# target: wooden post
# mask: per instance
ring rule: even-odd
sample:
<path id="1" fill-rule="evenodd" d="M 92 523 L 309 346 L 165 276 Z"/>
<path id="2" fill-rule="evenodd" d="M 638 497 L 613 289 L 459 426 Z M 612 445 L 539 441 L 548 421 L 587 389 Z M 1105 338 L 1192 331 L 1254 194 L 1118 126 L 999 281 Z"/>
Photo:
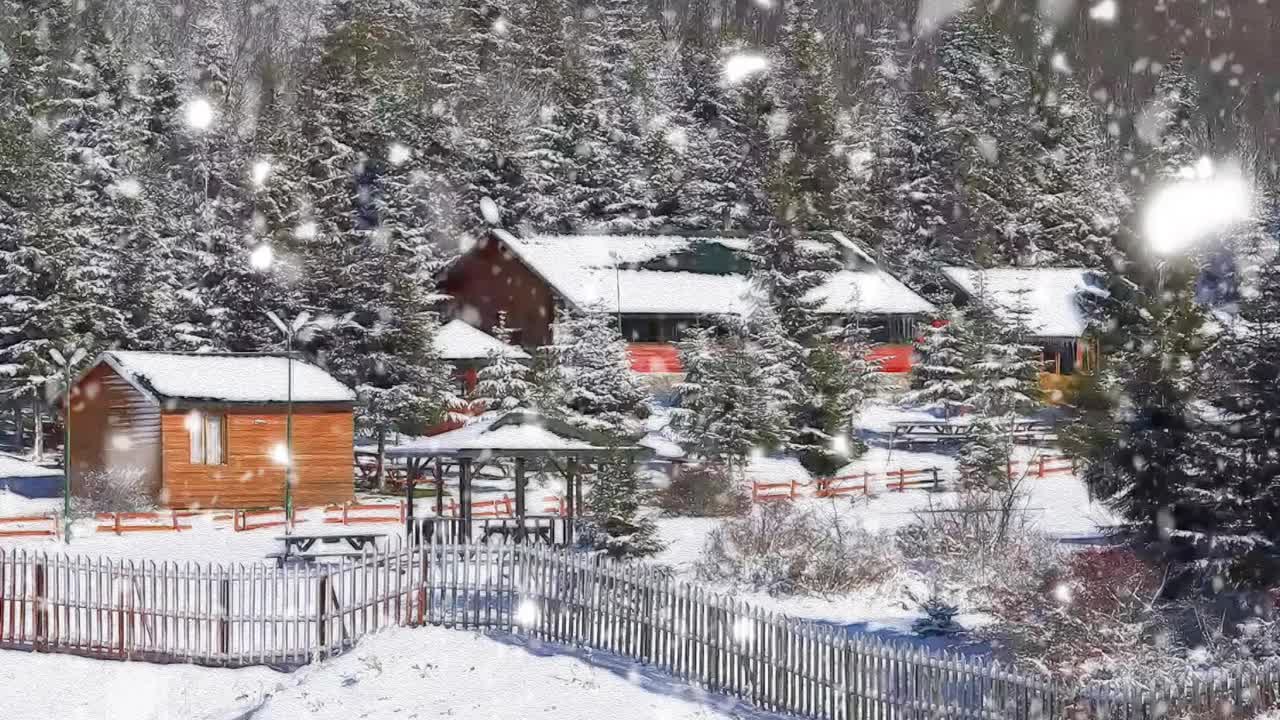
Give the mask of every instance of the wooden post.
<path id="1" fill-rule="evenodd" d="M 462 457 L 459 461 L 459 493 L 460 517 L 458 542 L 471 542 L 471 521 L 472 517 L 471 498 L 471 459 Z"/>
<path id="2" fill-rule="evenodd" d="M 433 477 L 435 485 L 436 495 L 436 514 L 438 517 L 443 515 L 443 498 L 444 492 L 442 460 L 437 456 L 434 462 Z"/>
<path id="3" fill-rule="evenodd" d="M 576 458 L 571 458 L 568 462 L 566 471 L 566 506 L 565 541 L 566 545 L 571 544 L 573 540 L 573 525 L 577 515 L 577 503 L 574 491 L 575 476 L 577 471 Z"/>
<path id="4" fill-rule="evenodd" d="M 327 638 L 326 617 L 328 611 L 329 575 L 327 572 L 319 576 L 319 595 L 317 605 L 317 617 L 318 641 L 322 651 L 327 650 L 326 642 Z"/>
<path id="5" fill-rule="evenodd" d="M 230 650 L 230 626 L 229 615 L 230 593 L 230 580 L 224 576 L 219 583 L 219 650 L 223 657 L 224 662 L 229 658 Z"/>
<path id="6" fill-rule="evenodd" d="M 415 517 L 414 496 L 421 461 L 417 458 L 409 458 L 406 463 L 405 492 L 405 499 L 401 509 L 401 516 L 405 524 L 406 536 L 412 546 L 419 539 L 414 536 L 414 521 Z"/>
<path id="7" fill-rule="evenodd" d="M 46 569 L 44 564 L 37 562 L 34 566 L 34 593 L 33 616 L 35 627 L 35 648 L 39 650 L 44 649 L 47 641 L 46 608 Z M 22 565 L 15 565 L 15 568 L 20 569 Z"/>
<path id="8" fill-rule="evenodd" d="M 526 493 L 525 458 L 521 457 L 515 457 L 515 503 L 517 522 L 515 540 L 516 544 L 522 543 L 525 532 L 526 502 L 525 497 Z"/>
<path id="9" fill-rule="evenodd" d="M 1038 458 L 1038 464 L 1037 477 L 1042 479 L 1045 475 L 1045 458 L 1042 453 Z"/>

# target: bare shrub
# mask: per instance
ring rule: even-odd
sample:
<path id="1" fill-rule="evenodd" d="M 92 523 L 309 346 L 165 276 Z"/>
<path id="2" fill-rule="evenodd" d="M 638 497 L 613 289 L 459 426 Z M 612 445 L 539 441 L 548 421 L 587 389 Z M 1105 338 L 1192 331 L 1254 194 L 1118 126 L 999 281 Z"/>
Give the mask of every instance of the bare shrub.
<path id="1" fill-rule="evenodd" d="M 980 491 L 968 491 L 956 496 L 955 502 L 942 506 L 932 505 L 918 514 L 916 521 L 897 532 L 897 546 L 912 568 L 931 582 L 946 589 L 949 596 L 964 600 L 965 604 L 979 608 L 989 606 L 1005 595 L 1035 591 L 1043 574 L 1059 567 L 1061 553 L 1055 543 L 1030 525 L 1024 512 L 1012 512 L 1003 498 Z"/>
<path id="2" fill-rule="evenodd" d="M 154 503 L 144 470 L 136 467 L 114 467 L 109 469 L 92 471 L 83 475 L 76 495 L 73 499 L 72 514 L 77 517 L 87 517 L 102 512 L 143 511 L 153 509 Z"/>
<path id="3" fill-rule="evenodd" d="M 1041 573 L 1036 590 L 1002 596 L 992 609 L 998 621 L 986 630 L 1012 650 L 1021 663 L 1061 678 L 1094 683 L 1112 680 L 1126 682 L 1176 674 L 1184 666 L 1177 653 L 1177 642 L 1158 604 L 1166 576 L 1126 548 L 1084 549 L 1071 554 L 1062 566 Z"/>
<path id="4" fill-rule="evenodd" d="M 726 466 L 715 464 L 687 467 L 666 487 L 659 491 L 656 498 L 659 508 L 672 515 L 699 517 L 743 516 L 750 508 L 750 499 L 739 483 L 734 481 Z"/>
<path id="5" fill-rule="evenodd" d="M 698 568 L 699 575 L 705 579 L 728 582 L 775 594 L 806 593 L 824 594 L 846 592 L 883 583 L 895 575 L 901 561 L 892 543 L 844 521 L 834 512 L 828 515 L 798 509 L 787 502 L 763 506 L 746 517 L 726 521 L 710 535 Z"/>

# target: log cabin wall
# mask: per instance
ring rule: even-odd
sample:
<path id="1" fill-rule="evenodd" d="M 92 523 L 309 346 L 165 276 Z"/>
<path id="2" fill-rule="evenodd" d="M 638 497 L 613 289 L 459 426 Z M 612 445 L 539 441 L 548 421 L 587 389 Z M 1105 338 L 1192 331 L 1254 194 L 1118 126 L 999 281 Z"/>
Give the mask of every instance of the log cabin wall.
<path id="1" fill-rule="evenodd" d="M 441 290 L 452 297 L 449 310 L 452 317 L 459 317 L 487 332 L 496 324 L 499 311 L 507 311 L 507 325 L 515 330 L 511 343 L 531 348 L 552 343 L 551 326 L 554 320 L 556 303 L 554 294 L 544 281 L 530 270 L 494 238 L 489 237 L 480 241 L 482 245 L 459 259 L 441 283 Z"/>
<path id="2" fill-rule="evenodd" d="M 190 410 L 165 412 L 163 416 L 164 505 L 177 508 L 245 508 L 282 506 L 285 469 L 271 456 L 275 446 L 284 444 L 286 435 L 286 416 L 283 407 L 210 406 L 199 412 L 226 414 L 225 465 L 192 464 L 190 454 L 191 442 L 187 418 Z M 294 407 L 293 430 L 296 483 L 293 494 L 295 507 L 311 506 L 350 501 L 353 496 L 353 419 L 350 407 Z"/>
<path id="3" fill-rule="evenodd" d="M 87 473 L 110 469 L 136 468 L 141 472 L 154 497 L 158 495 L 162 484 L 161 469 L 161 409 L 154 401 L 131 385 L 106 363 L 99 365 L 86 374 L 73 389 L 71 403 L 70 477 L 73 494 L 83 495 L 85 490 L 84 480 Z"/>

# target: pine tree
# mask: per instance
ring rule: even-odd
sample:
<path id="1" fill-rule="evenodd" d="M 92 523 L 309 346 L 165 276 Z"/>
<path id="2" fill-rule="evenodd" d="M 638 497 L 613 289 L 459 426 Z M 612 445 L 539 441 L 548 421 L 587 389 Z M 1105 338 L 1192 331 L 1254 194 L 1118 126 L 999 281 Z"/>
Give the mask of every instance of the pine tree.
<path id="1" fill-rule="evenodd" d="M 904 403 L 942 411 L 944 418 L 956 417 L 964 410 L 964 402 L 969 396 L 968 379 L 966 369 L 965 345 L 966 321 L 964 315 L 952 306 L 943 307 L 918 344 L 921 361 L 912 367 L 911 375 L 913 390 L 902 399 Z"/>
<path id="2" fill-rule="evenodd" d="M 777 87 L 780 109 L 785 113 L 786 127 L 776 142 L 771 185 L 778 213 L 801 229 L 822 230 L 832 228 L 845 216 L 838 206 L 837 195 L 847 173 L 847 165 L 840 155 L 836 124 L 835 95 L 828 49 L 824 47 L 818 26 L 816 0 L 788 0 L 786 4 L 786 21 L 782 39 L 780 81 Z"/>
<path id="3" fill-rule="evenodd" d="M 1031 121 L 1034 145 L 1026 175 L 1032 181 L 1029 222 L 1036 224 L 1036 247 L 1030 258 L 1034 263 L 1105 270 L 1113 267 L 1117 252 L 1115 240 L 1121 229 L 1121 218 L 1128 214 L 1130 202 L 1115 166 L 1106 160 L 1117 152 L 1102 130 L 1101 122 L 1073 80 L 1058 81 L 1044 77 L 1053 70 L 1046 70 L 1032 79 L 1036 100 Z"/>
<path id="4" fill-rule="evenodd" d="M 573 310 L 562 315 L 558 322 L 558 339 L 554 348 L 562 390 L 563 411 L 568 421 L 582 428 L 619 437 L 639 435 L 640 421 L 647 416 L 649 398 L 640 381 L 631 370 L 626 345 L 613 317 L 599 312 Z"/>
<path id="5" fill-rule="evenodd" d="M 59 139 L 46 131 L 57 88 L 55 69 L 61 45 L 70 29 L 70 7 L 59 0 L 31 3 L 0 2 L 0 15 L 9 21 L 0 31 L 5 60 L 0 66 L 0 154 L 0 287 L 5 288 L 0 294 L 0 391 L 9 390 L 15 396 L 39 387 L 46 368 L 45 354 L 49 347 L 63 348 L 72 337 L 69 319 L 58 315 L 63 293 L 68 289 L 63 264 L 79 255 L 67 244 L 68 236 L 55 224 L 51 211 L 57 201 L 61 176 L 50 176 L 53 169 L 61 170 Z"/>
<path id="6" fill-rule="evenodd" d="M 485 414 L 502 413 L 517 409 L 529 407 L 533 389 L 527 378 L 528 368 L 508 353 L 495 349 L 488 352 L 486 365 L 479 370 L 473 400 Z M 510 344 L 512 334 L 506 323 L 506 313 L 499 313 L 498 322 L 491 331 L 492 335 L 504 344 Z"/>
<path id="7" fill-rule="evenodd" d="M 597 466 L 588 502 L 592 515 L 584 524 L 579 536 L 579 545 L 597 551 L 602 551 L 611 558 L 620 559 L 652 555 L 662 550 L 663 546 L 653 519 L 641 513 L 642 493 L 638 471 L 632 458 L 619 455 L 602 460 Z"/>
<path id="8" fill-rule="evenodd" d="M 689 442 L 697 456 L 716 462 L 741 465 L 753 450 L 778 448 L 782 443 L 786 420 L 781 408 L 764 390 L 770 384 L 760 363 L 760 355 L 748 341 L 743 328 L 730 324 L 722 329 L 702 328 L 691 330 L 679 343 L 681 365 L 685 372 L 685 379 L 675 387 L 679 407 L 673 412 L 674 425 Z"/>
<path id="9" fill-rule="evenodd" d="M 1136 136 L 1141 145 L 1138 150 L 1138 164 L 1142 180 L 1153 183 L 1177 178 L 1193 166 L 1203 150 L 1206 134 L 1200 112 L 1199 94 L 1193 79 L 1186 74 L 1182 54 L 1175 51 L 1167 60 L 1162 70 L 1151 100 L 1143 114 L 1136 120 Z"/>
<path id="10" fill-rule="evenodd" d="M 1198 412 L 1196 402 L 1203 389 L 1198 366 L 1204 347 L 1202 335 L 1203 314 L 1191 298 L 1189 275 L 1182 274 L 1166 279 L 1167 299 L 1149 303 L 1147 325 L 1137 331 L 1131 352 L 1122 359 L 1124 371 L 1122 410 L 1112 427 L 1098 428 L 1099 438 L 1092 447 L 1084 477 L 1093 493 L 1116 508 L 1148 541 L 1204 551 L 1231 518 L 1232 482 L 1223 480 L 1222 470 L 1233 467 L 1218 427 Z"/>
<path id="11" fill-rule="evenodd" d="M 968 391 L 963 403 L 974 412 L 969 434 L 959 452 L 958 467 L 964 483 L 971 487 L 1007 492 L 1011 490 L 1009 472 L 1014 450 L 1013 423 L 1039 406 L 1037 348 L 1026 343 L 1027 333 L 1023 310 L 1019 307 L 997 307 L 996 300 L 987 293 L 980 275 L 978 292 L 967 310 L 962 348 L 965 364 L 965 383 Z"/>
<path id="12" fill-rule="evenodd" d="M 955 187 L 944 213 L 947 221 L 935 232 L 934 260 L 955 263 L 977 262 L 994 265 L 1026 262 L 1034 257 L 1039 232 L 1027 210 L 1031 202 L 1031 191 L 1021 171 L 1034 151 L 1025 121 L 1032 95 L 1027 75 L 1008 35 L 995 28 L 988 14 L 969 10 L 946 25 L 938 34 L 936 79 L 929 93 L 929 108 L 935 119 L 937 136 L 932 141 L 954 148 L 944 184 Z"/>
<path id="13" fill-rule="evenodd" d="M 1240 232 L 1248 243 L 1240 247 L 1242 258 L 1250 263 L 1248 282 L 1242 290 L 1238 314 L 1205 352 L 1204 396 L 1224 413 L 1225 426 L 1219 428 L 1223 444 L 1219 457 L 1222 467 L 1213 490 L 1218 512 L 1217 535 L 1213 538 L 1218 554 L 1232 557 L 1242 577 L 1269 583 L 1271 577 L 1258 570 L 1269 565 L 1259 561 L 1280 538 L 1276 523 L 1280 518 L 1280 457 L 1275 450 L 1280 436 L 1280 330 L 1275 321 L 1280 311 L 1280 271 L 1274 263 L 1275 241 L 1265 233 L 1280 220 L 1274 195 L 1262 190 L 1256 220 Z"/>
<path id="14" fill-rule="evenodd" d="M 419 22 L 413 5 L 394 0 L 372 3 L 337 3 L 325 18 L 326 33 L 320 56 L 303 84 L 301 114 L 302 157 L 290 165 L 301 173 L 297 186 L 310 206 L 300 212 L 293 232 L 303 257 L 305 302 L 319 314 L 321 329 L 311 341 L 311 349 L 329 362 L 334 373 L 357 389 L 360 400 L 356 421 L 363 429 L 380 437 L 394 429 L 409 431 L 438 420 L 452 403 L 451 372 L 435 350 L 434 339 L 438 326 L 429 268 L 433 255 L 423 236 L 435 227 L 434 207 L 415 186 L 431 169 L 416 151 L 416 137 L 404 137 L 405 119 L 416 105 L 418 85 L 394 59 L 406 56 L 413 45 L 409 32 Z"/>

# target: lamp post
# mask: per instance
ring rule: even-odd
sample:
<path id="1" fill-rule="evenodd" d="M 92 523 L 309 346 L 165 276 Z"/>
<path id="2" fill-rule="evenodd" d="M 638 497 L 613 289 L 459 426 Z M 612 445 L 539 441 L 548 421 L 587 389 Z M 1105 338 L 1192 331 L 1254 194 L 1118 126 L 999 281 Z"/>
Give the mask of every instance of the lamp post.
<path id="1" fill-rule="evenodd" d="M 287 410 L 286 419 L 286 451 L 284 460 L 286 471 L 284 494 L 284 502 L 286 521 L 286 535 L 291 531 L 293 516 L 292 487 L 295 479 L 292 446 L 293 382 L 292 362 L 294 341 L 298 330 L 305 326 L 310 321 L 310 315 L 305 311 L 296 316 L 292 322 L 286 324 L 276 313 L 267 310 L 266 315 L 279 330 L 284 334 L 286 341 Z"/>
<path id="2" fill-rule="evenodd" d="M 48 355 L 62 371 L 64 383 L 63 399 L 64 407 L 63 468 L 64 472 L 63 491 L 63 533 L 65 540 L 69 543 L 71 535 L 71 481 L 70 476 L 71 470 L 69 456 L 71 417 L 71 368 L 85 358 L 85 350 L 78 348 L 72 350 L 68 348 L 69 358 L 55 348 L 51 348 Z"/>

